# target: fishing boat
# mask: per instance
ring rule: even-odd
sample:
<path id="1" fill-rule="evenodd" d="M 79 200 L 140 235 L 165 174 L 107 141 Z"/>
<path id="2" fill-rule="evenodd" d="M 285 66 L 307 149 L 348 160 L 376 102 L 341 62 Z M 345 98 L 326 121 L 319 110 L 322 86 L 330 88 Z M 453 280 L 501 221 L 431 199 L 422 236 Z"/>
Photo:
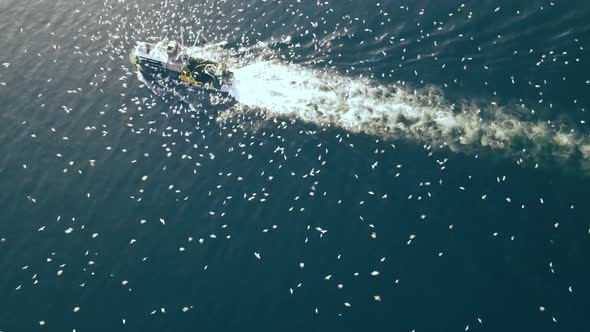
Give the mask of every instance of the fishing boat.
<path id="1" fill-rule="evenodd" d="M 199 57 L 194 51 L 173 40 L 169 40 L 165 38 L 154 43 L 144 42 L 138 42 L 131 52 L 131 61 L 141 70 L 150 73 L 163 74 L 180 83 L 197 89 L 201 89 L 207 91 L 218 92 L 225 95 L 229 94 L 234 75 L 228 69 L 226 64 L 222 62 L 217 62 Z"/>

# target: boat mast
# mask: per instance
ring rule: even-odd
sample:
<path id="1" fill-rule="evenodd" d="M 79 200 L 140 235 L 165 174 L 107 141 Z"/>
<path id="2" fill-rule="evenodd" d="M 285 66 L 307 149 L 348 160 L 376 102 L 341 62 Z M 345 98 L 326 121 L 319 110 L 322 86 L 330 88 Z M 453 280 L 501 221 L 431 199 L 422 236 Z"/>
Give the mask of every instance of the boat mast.
<path id="1" fill-rule="evenodd" d="M 180 28 L 181 36 L 181 47 L 184 47 L 184 37 L 183 39 L 184 28 L 182 27 Z"/>
<path id="2" fill-rule="evenodd" d="M 195 47 L 197 43 L 200 39 L 201 31 L 198 31 L 194 42 L 193 47 Z"/>

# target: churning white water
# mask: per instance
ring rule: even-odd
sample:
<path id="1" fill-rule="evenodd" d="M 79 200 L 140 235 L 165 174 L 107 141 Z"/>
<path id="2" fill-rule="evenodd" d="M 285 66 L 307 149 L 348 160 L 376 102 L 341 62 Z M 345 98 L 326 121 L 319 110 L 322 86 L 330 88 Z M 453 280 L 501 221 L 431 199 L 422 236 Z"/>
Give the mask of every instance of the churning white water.
<path id="1" fill-rule="evenodd" d="M 436 90 L 409 91 L 405 88 L 379 85 L 368 79 L 346 77 L 333 72 L 326 72 L 273 60 L 256 62 L 234 70 L 236 81 L 232 93 L 239 102 L 251 108 L 262 109 L 272 115 L 292 117 L 321 126 L 325 125 L 336 126 L 355 133 L 363 133 L 386 139 L 397 139 L 410 140 L 434 146 L 446 146 L 456 152 L 473 152 L 481 148 L 487 148 L 499 151 L 510 156 L 537 159 L 546 154 L 563 160 L 579 152 L 585 162 L 590 155 L 590 143 L 588 139 L 574 132 L 555 129 L 551 124 L 521 120 L 514 111 L 493 105 L 485 107 L 469 105 L 452 105 Z"/>

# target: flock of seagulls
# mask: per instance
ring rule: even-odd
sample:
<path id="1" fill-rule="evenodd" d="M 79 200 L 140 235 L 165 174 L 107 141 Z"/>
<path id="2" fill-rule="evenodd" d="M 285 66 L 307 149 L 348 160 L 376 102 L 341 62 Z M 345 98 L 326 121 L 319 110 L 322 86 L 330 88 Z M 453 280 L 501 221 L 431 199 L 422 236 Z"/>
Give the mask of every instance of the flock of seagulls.
<path id="1" fill-rule="evenodd" d="M 509 194 L 519 181 L 485 166 L 489 160 L 504 171 L 543 174 L 546 159 L 563 166 L 578 156 L 575 175 L 584 178 L 590 150 L 583 119 L 577 120 L 580 129 L 567 128 L 557 121 L 536 119 L 536 110 L 554 108 L 543 95 L 550 83 L 528 82 L 540 100 L 518 99 L 518 115 L 496 101 L 455 103 L 445 98 L 443 91 L 458 86 L 457 77 L 437 88 L 428 85 L 415 68 L 407 80 L 396 79 L 397 73 L 429 59 L 443 72 L 450 65 L 438 50 L 474 37 L 460 32 L 452 39 L 443 37 L 465 28 L 474 16 L 500 15 L 507 9 L 493 5 L 484 14 L 471 11 L 475 4 L 465 2 L 433 22 L 424 21 L 428 9 L 374 2 L 367 17 L 342 12 L 337 1 L 265 0 L 246 2 L 226 0 L 141 2 L 129 0 L 105 0 L 101 5 L 84 1 L 68 15 L 79 17 L 72 26 L 46 24 L 51 38 L 38 45 L 30 45 L 18 55 L 42 62 L 35 79 L 45 87 L 35 91 L 30 107 L 43 115 L 20 120 L 19 129 L 27 134 L 25 146 L 40 146 L 19 164 L 18 174 L 29 178 L 42 173 L 47 184 L 25 193 L 19 207 L 34 210 L 55 200 L 63 189 L 76 205 L 92 207 L 120 201 L 136 219 L 116 221 L 116 225 L 100 224 L 91 213 L 75 209 L 80 215 L 67 212 L 70 202 L 62 201 L 62 213 L 31 221 L 32 228 L 23 234 L 46 242 L 45 233 L 59 244 L 30 249 L 24 240 L 0 233 L 0 252 L 22 249 L 33 252 L 19 267 L 2 272 L 19 277 L 10 287 L 11 298 L 39 298 L 36 292 L 40 287 L 101 288 L 99 280 L 111 280 L 124 293 L 135 294 L 141 279 L 102 257 L 115 257 L 100 250 L 111 243 L 131 265 L 149 264 L 161 249 L 167 255 L 196 255 L 190 266 L 204 273 L 221 273 L 223 263 L 207 256 L 237 245 L 251 273 L 277 263 L 277 249 L 270 247 L 294 239 L 295 256 L 303 257 L 306 248 L 321 248 L 316 257 L 280 263 L 283 295 L 312 297 L 304 289 L 336 289 L 338 300 L 322 307 L 313 302 L 308 309 L 310 316 L 332 315 L 336 318 L 353 315 L 356 308 L 400 301 L 392 290 L 405 287 L 412 275 L 396 265 L 413 260 L 411 255 L 441 260 L 459 259 L 452 246 L 442 248 L 442 241 L 424 250 L 429 226 L 441 237 L 458 238 L 464 223 L 435 215 L 446 210 L 436 202 L 454 194 L 478 206 L 497 205 L 509 210 L 535 210 L 559 206 L 561 213 L 575 215 L 580 199 L 553 193 Z M 206 56 L 223 58 L 236 68 L 238 105 L 230 107 L 211 102 L 206 95 L 190 96 L 161 82 L 148 82 L 129 64 L 128 53 L 135 42 L 154 36 L 178 36 L 182 27 L 188 42 L 198 36 L 198 28 L 206 30 L 210 44 L 201 50 Z M 581 64 L 582 41 L 568 35 L 574 51 L 514 50 L 511 55 L 537 54 L 535 67 Z M 142 316 L 197 313 L 208 305 L 197 300 L 169 305 L 152 303 Z M 556 233 L 564 225 L 590 242 L 590 226 L 586 221 L 571 227 L 567 218 L 540 222 Z M 501 223 L 482 238 L 517 242 L 526 235 Z M 484 51 L 493 53 L 509 37 L 496 35 L 486 50 L 459 59 L 461 71 L 468 72 Z M 0 68 L 0 92 L 16 88 L 15 73 L 22 67 L 7 61 Z M 540 301 L 531 308 L 552 324 L 559 324 L 559 305 Z M 464 331 L 486 324 L 486 312 L 465 318 Z M 52 329 L 57 317 L 30 317 L 40 329 Z M 133 326 L 138 315 L 128 313 L 116 318 L 122 326 Z M 198 220 L 188 229 L 179 216 L 194 210 Z M 432 44 L 435 51 L 411 55 L 416 44 Z M 67 314 L 84 315 L 86 307 L 74 300 Z M 394 13 L 406 13 L 410 29 L 392 19 Z M 578 287 L 573 281 L 559 291 L 574 296 Z M 550 276 L 559 275 L 557 267 L 567 262 L 548 262 Z M 368 59 L 345 53 L 354 44 Z M 348 289 L 371 289 L 363 298 Z M 532 11 L 548 11 L 557 4 L 551 2 Z M 24 38 L 31 33 L 25 26 L 14 39 Z M 495 70 L 493 62 L 480 67 L 483 72 Z M 520 77 L 511 75 L 506 84 L 516 85 Z M 474 165 L 487 169 L 484 175 L 475 174 Z M 575 99 L 572 103 L 583 114 L 584 106 Z M 115 207 L 103 213 L 113 216 L 119 213 Z M 156 244 L 161 237 L 178 242 Z M 109 229 L 116 226 L 124 230 L 124 236 Z M 521 10 L 509 14 L 519 19 Z M 419 33 L 410 37 L 404 29 Z M 494 152 L 507 158 L 498 161 Z M 321 247 L 327 242 L 336 249 Z"/>

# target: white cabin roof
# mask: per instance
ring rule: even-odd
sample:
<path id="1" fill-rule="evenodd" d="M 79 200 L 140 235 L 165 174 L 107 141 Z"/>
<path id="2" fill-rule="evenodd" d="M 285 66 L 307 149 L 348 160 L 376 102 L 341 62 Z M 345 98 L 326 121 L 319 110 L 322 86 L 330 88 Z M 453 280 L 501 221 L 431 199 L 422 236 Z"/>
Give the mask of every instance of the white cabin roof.
<path id="1" fill-rule="evenodd" d="M 145 58 L 153 59 L 154 60 L 165 63 L 168 63 L 169 59 L 169 56 L 167 52 L 167 47 L 163 45 L 163 42 L 159 42 L 155 44 L 145 43 L 139 43 L 137 50 L 139 55 Z M 167 44 L 171 44 L 171 42 Z"/>

